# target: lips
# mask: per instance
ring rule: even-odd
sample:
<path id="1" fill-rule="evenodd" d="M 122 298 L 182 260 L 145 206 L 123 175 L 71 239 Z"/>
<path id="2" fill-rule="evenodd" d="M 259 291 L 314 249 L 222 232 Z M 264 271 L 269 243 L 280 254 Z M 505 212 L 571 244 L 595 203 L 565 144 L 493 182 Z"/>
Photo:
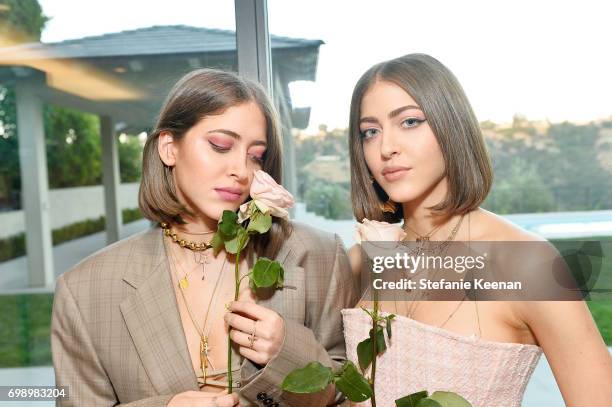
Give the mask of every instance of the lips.
<path id="1" fill-rule="evenodd" d="M 226 187 L 228 188 L 215 188 L 215 191 L 220 195 L 223 200 L 230 201 L 238 201 L 241 199 L 244 192 L 242 189 L 238 188 Z"/>
<path id="2" fill-rule="evenodd" d="M 411 169 L 410 167 L 396 166 L 390 166 L 383 169 L 382 174 L 386 181 L 393 181 L 401 178 L 408 173 Z"/>

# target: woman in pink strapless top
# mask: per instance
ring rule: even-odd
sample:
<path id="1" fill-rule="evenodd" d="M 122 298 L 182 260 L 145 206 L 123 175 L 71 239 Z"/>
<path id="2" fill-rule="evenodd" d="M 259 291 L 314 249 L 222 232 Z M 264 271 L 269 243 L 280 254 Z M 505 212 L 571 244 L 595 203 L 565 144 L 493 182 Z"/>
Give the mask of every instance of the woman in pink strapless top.
<path id="1" fill-rule="evenodd" d="M 421 323 L 403 316 L 398 316 L 392 323 L 393 328 L 392 341 L 387 340 L 388 349 L 378 357 L 375 389 L 378 407 L 395 407 L 395 400 L 412 393 L 423 390 L 428 390 L 430 394 L 436 391 L 451 391 L 461 395 L 475 407 L 520 407 L 525 388 L 542 352 L 537 345 L 492 342 L 475 337 L 467 337 L 442 329 Z M 357 344 L 367 338 L 371 323 L 371 319 L 362 309 L 355 308 L 342 310 L 348 359 L 357 363 Z M 371 405 L 368 401 L 354 405 L 365 406 Z"/>
<path id="2" fill-rule="evenodd" d="M 492 185 L 492 168 L 480 127 L 464 92 L 454 75 L 436 59 L 424 54 L 411 54 L 375 65 L 360 78 L 352 95 L 349 128 L 352 203 L 356 219 L 373 221 L 360 225 L 363 240 L 448 241 L 537 241 L 542 239 L 525 231 L 480 207 Z M 452 391 L 461 395 L 477 407 L 503 407 L 520 406 L 525 387 L 542 352 L 546 355 L 567 406 L 609 407 L 612 403 L 612 360 L 584 301 L 478 301 L 420 301 L 412 303 L 381 303 L 381 310 L 399 315 L 392 323 L 393 335 L 386 351 L 379 357 L 376 378 L 377 406 L 394 406 L 394 400 L 417 391 Z M 372 320 L 359 307 L 343 311 L 348 358 L 357 362 L 356 345 L 368 336 Z M 348 252 L 357 279 L 363 262 L 357 245 Z M 402 236 L 384 236 L 397 222 L 403 222 Z M 393 307 L 404 308 L 400 313 Z"/>

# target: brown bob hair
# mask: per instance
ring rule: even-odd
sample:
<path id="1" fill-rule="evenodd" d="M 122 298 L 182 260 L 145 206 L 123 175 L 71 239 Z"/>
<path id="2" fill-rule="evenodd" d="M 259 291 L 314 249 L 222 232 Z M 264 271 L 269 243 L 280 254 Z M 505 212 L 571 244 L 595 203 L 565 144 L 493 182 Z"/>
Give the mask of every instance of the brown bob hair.
<path id="1" fill-rule="evenodd" d="M 145 218 L 158 223 L 181 224 L 185 223 L 180 214 L 192 214 L 178 198 L 172 174 L 172 167 L 166 166 L 160 158 L 158 150 L 159 135 L 164 132 L 170 132 L 176 141 L 180 142 L 190 128 L 206 116 L 223 114 L 227 108 L 253 101 L 259 106 L 266 120 L 266 129 L 267 147 L 262 167 L 278 183 L 282 183 L 282 143 L 279 122 L 275 109 L 261 86 L 254 82 L 240 77 L 234 73 L 211 69 L 199 69 L 186 74 L 173 86 L 162 107 L 153 131 L 148 135 L 144 148 L 142 174 L 139 192 L 139 207 Z M 290 231 L 289 224 L 283 220 L 273 217 L 273 225 L 270 233 L 255 236 L 252 240 L 257 253 L 273 257 Z"/>
<path id="2" fill-rule="evenodd" d="M 356 85 L 351 99 L 349 129 L 349 145 L 351 169 L 351 190 L 353 210 L 358 222 L 364 218 L 395 223 L 404 219 L 401 204 L 394 213 L 383 212 L 380 206 L 390 198 L 377 182 L 371 183 L 371 174 L 365 161 L 359 123 L 361 116 L 361 105 L 364 95 L 376 81 L 386 81 L 397 85 L 409 94 L 421 108 L 439 144 L 445 163 L 445 173 L 449 186 L 448 194 L 443 201 L 429 208 L 441 215 L 447 216 L 466 213 L 476 208 L 484 201 L 490 190 L 493 178 L 491 163 L 478 121 L 460 84 L 452 72 L 436 59 L 426 54 L 411 54 L 377 64 L 364 73 Z"/>

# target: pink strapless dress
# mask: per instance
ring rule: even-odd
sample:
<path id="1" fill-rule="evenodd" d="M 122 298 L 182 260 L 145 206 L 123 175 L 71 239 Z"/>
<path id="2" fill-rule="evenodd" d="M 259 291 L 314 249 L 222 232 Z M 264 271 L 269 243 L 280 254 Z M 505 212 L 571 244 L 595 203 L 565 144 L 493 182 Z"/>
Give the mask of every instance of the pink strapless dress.
<path id="1" fill-rule="evenodd" d="M 434 391 L 451 391 L 459 394 L 475 407 L 520 407 L 525 389 L 542 352 L 539 346 L 487 341 L 479 338 L 463 336 L 398 315 L 392 323 L 392 338 L 390 342 L 387 337 L 387 350 L 377 359 L 376 388 L 377 407 L 395 407 L 395 400 L 412 393 L 423 390 Z M 367 338 L 371 325 L 371 318 L 361 309 L 342 309 L 347 357 L 358 366 L 356 349 L 359 342 Z M 363 403 L 351 404 L 358 406 L 371 406 L 369 400 Z"/>

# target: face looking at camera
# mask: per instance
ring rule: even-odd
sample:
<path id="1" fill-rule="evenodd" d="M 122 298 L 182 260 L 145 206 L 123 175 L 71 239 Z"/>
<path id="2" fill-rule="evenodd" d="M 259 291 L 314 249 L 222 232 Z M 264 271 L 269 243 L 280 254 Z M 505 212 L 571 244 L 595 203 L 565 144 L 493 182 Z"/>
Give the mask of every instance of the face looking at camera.
<path id="1" fill-rule="evenodd" d="M 437 140 L 422 110 L 410 95 L 400 87 L 391 82 L 378 80 L 373 83 L 365 93 L 361 103 L 361 114 L 359 123 L 365 160 L 371 175 L 393 201 L 400 203 L 411 203 L 421 206 L 432 206 L 443 200 L 446 193 L 446 184 L 444 159 Z"/>
<path id="2" fill-rule="evenodd" d="M 165 164 L 172 168 L 172 175 L 178 198 L 195 217 L 183 216 L 187 222 L 200 224 L 213 231 L 224 210 L 236 211 L 240 205 L 249 198 L 249 190 L 255 170 L 261 169 L 266 149 L 266 120 L 259 106 L 253 102 L 247 102 L 228 108 L 220 114 L 206 116 L 189 129 L 181 140 L 175 140 L 169 132 L 160 133 L 159 154 Z"/>

